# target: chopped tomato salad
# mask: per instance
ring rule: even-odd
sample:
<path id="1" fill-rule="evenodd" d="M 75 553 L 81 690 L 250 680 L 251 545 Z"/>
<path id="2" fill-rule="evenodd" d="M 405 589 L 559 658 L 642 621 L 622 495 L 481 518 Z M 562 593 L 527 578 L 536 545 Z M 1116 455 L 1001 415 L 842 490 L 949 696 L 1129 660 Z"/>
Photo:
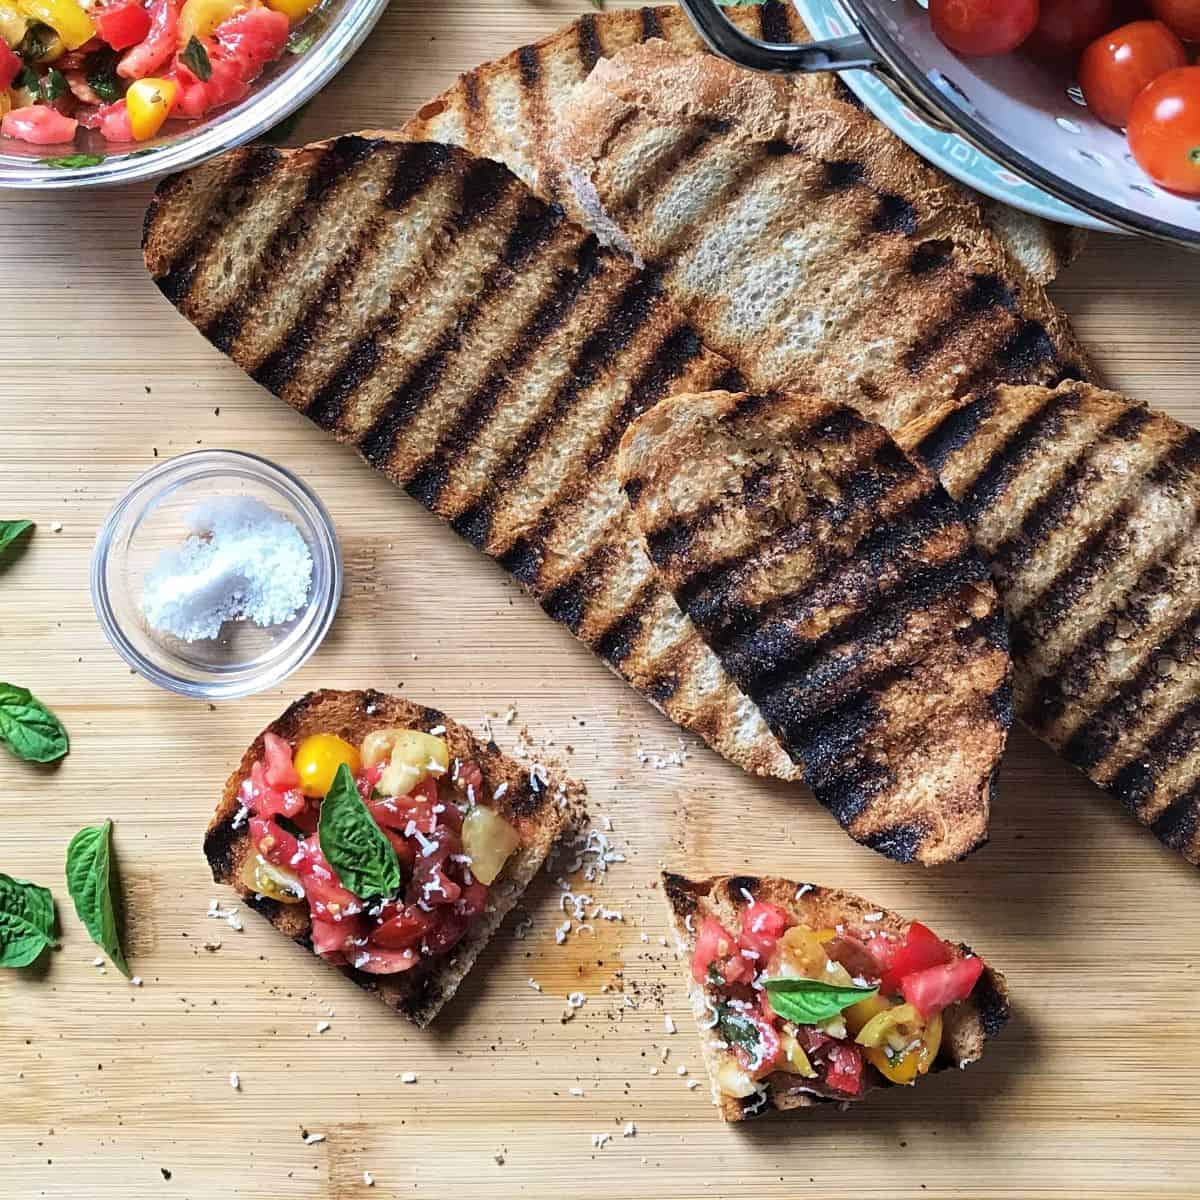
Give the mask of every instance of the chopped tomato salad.
<path id="1" fill-rule="evenodd" d="M 45 145 L 72 143 L 78 127 L 97 130 L 111 143 L 143 142 L 155 136 L 170 118 L 192 119 L 242 99 L 265 66 L 283 53 L 291 33 L 320 0 L 121 0 L 0 0 L 0 132 L 7 136 Z"/>
<path id="2" fill-rule="evenodd" d="M 417 730 L 375 730 L 357 748 L 331 732 L 312 735 L 295 746 L 275 734 L 265 734 L 262 757 L 255 761 L 239 792 L 254 852 L 242 868 L 241 883 L 253 892 L 281 903 L 308 904 L 313 950 L 326 960 L 372 974 L 397 974 L 450 952 L 489 905 L 490 888 L 519 842 L 519 834 L 496 809 L 482 804 L 483 776 L 477 763 L 451 760 L 443 739 Z M 347 864 L 342 855 L 362 853 L 364 827 L 369 838 L 383 839 L 383 857 L 397 867 L 386 889 L 360 887 L 360 895 L 341 878 L 329 858 Z M 341 798 L 353 811 L 339 821 L 357 821 L 359 830 L 343 849 L 340 843 L 322 846 L 322 836 L 335 837 L 339 826 L 322 823 L 322 805 L 329 804 L 341 778 L 354 781 Z"/>
<path id="3" fill-rule="evenodd" d="M 736 933 L 711 915 L 697 921 L 691 967 L 693 978 L 704 986 L 713 1048 L 725 1052 L 715 1078 L 723 1094 L 744 1099 L 759 1093 L 768 1075 L 793 1076 L 796 1087 L 836 1099 L 858 1097 L 873 1074 L 894 1083 L 911 1084 L 930 1069 L 942 1044 L 942 1012 L 972 995 L 985 966 L 982 961 L 915 922 L 898 938 L 866 919 L 859 927 L 812 928 L 794 921 L 778 906 L 755 899 L 743 908 Z"/>

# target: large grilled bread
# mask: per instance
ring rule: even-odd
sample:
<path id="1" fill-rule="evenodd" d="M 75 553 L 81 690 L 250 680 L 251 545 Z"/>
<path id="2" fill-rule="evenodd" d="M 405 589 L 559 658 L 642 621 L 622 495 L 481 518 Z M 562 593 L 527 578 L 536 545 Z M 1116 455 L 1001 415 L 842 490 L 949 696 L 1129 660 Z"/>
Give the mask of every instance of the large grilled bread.
<path id="1" fill-rule="evenodd" d="M 727 363 L 707 350 L 664 297 L 657 272 L 641 273 L 535 197 L 503 166 L 442 146 L 366 134 L 284 153 L 265 147 L 240 149 L 162 184 L 145 220 L 146 265 L 162 291 L 205 335 L 266 387 L 334 435 L 513 574 L 545 608 L 671 718 L 703 736 L 718 752 L 749 771 L 795 778 L 794 765 L 678 608 L 646 558 L 616 477 L 616 448 L 628 422 L 671 390 L 698 391 L 734 381 Z"/>
<path id="2" fill-rule="evenodd" d="M 558 110 L 573 87 L 587 77 L 601 57 L 611 57 L 624 48 L 656 37 L 689 54 L 707 51 L 684 12 L 674 4 L 618 11 L 590 12 L 544 38 L 467 72 L 448 91 L 424 106 L 403 129 L 407 136 L 457 145 L 476 155 L 500 160 L 542 197 L 566 204 L 576 220 L 581 215 L 561 177 L 550 149 Z M 1042 283 L 1051 280 L 1074 257 L 1083 241 L 1079 231 L 1057 226 L 994 202 L 980 199 L 984 217 L 1012 254 Z M 772 43 L 799 43 L 811 40 L 793 5 L 769 0 L 726 9 L 726 16 L 744 32 Z M 834 74 L 797 75 L 787 86 L 802 104 L 806 99 L 853 98 Z M 881 126 L 878 141 L 882 152 L 905 160 L 913 153 Z M 939 176 L 942 187 L 958 191 L 957 185 Z"/>
<path id="3" fill-rule="evenodd" d="M 927 460 L 956 499 L 982 553 L 988 557 L 1011 622 L 1016 712 L 1026 724 L 1192 863 L 1200 864 L 1200 432 L 1132 400 L 1085 384 L 1065 383 L 1055 389 L 1002 387 L 951 405 L 901 431 L 900 441 Z"/>
<path id="4" fill-rule="evenodd" d="M 885 431 L 845 407 L 808 397 L 712 392 L 669 397 L 632 423 L 621 443 L 619 471 L 652 562 L 680 605 L 743 692 L 753 700 L 819 799 L 853 838 L 901 861 L 943 862 L 967 854 L 986 839 L 990 797 L 1012 715 L 1007 629 L 995 589 L 952 500 L 926 468 L 897 448 Z"/>
<path id="5" fill-rule="evenodd" d="M 667 872 L 663 876 L 664 895 L 671 916 L 680 957 L 690 965 L 703 919 L 713 917 L 731 932 L 741 929 L 741 913 L 753 899 L 783 908 L 792 922 L 817 930 L 832 929 L 839 938 L 850 937 L 868 946 L 877 938 L 903 939 L 912 921 L 843 891 L 770 877 L 724 876 L 695 881 Z M 713 987 L 696 981 L 689 972 L 689 998 L 700 1029 L 702 1056 L 711 1078 L 714 1103 L 725 1122 L 741 1121 L 772 1111 L 848 1102 L 847 1098 L 794 1074 L 776 1071 L 766 1076 L 756 1094 L 740 1099 L 721 1092 L 716 1075 L 728 1051 L 713 1036 Z M 931 1069 L 964 1068 L 981 1057 L 986 1042 L 1000 1032 L 1009 1018 L 1008 988 L 1004 975 L 986 965 L 969 997 L 943 1010 L 943 1038 Z M 887 1083 L 869 1067 L 863 1094 Z M 959 945 L 963 954 L 973 953 L 967 945 Z"/>
<path id="6" fill-rule="evenodd" d="M 255 893 L 238 879 L 244 865 L 255 853 L 244 816 L 239 817 L 241 784 L 264 754 L 264 735 L 271 732 L 293 744 L 315 733 L 333 733 L 357 746 L 370 731 L 383 728 L 442 729 L 451 759 L 477 763 L 482 770 L 485 801 L 517 829 L 521 840 L 492 887 L 488 910 L 473 920 L 465 936 L 446 959 L 436 959 L 395 975 L 368 974 L 348 964 L 337 969 L 419 1027 L 427 1025 L 454 993 L 484 947 L 539 870 L 566 823 L 574 796 L 558 783 L 535 784 L 527 768 L 501 753 L 493 744 L 483 745 L 472 733 L 437 710 L 377 691 L 325 691 L 311 692 L 294 703 L 253 742 L 230 777 L 204 839 L 204 849 L 215 880 L 236 888 L 247 903 L 284 935 L 312 950 L 311 927 L 307 904 L 287 904 Z"/>
<path id="7" fill-rule="evenodd" d="M 560 110 L 558 151 L 573 189 L 597 226 L 644 261 L 662 265 L 664 288 L 710 348 L 732 360 L 752 390 L 818 391 L 893 429 L 955 397 L 997 382 L 1055 383 L 1065 377 L 1085 377 L 1087 366 L 1064 317 L 985 225 L 978 203 L 913 155 L 895 154 L 888 132 L 858 109 L 835 99 L 800 98 L 785 79 L 746 72 L 712 56 L 681 53 L 653 40 L 601 61 Z"/>

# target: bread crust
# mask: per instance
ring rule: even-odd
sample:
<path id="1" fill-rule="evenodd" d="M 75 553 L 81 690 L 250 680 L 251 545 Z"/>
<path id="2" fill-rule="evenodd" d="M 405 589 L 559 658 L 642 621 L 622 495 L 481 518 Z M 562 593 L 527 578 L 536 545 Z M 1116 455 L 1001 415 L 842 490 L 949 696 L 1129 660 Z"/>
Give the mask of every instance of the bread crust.
<path id="1" fill-rule="evenodd" d="M 338 967 L 341 973 L 420 1027 L 428 1025 L 457 989 L 482 950 L 537 873 L 569 819 L 577 812 L 580 798 L 575 786 L 554 780 L 536 787 L 528 769 L 501 752 L 494 743 L 484 744 L 467 729 L 437 709 L 420 705 L 395 695 L 368 690 L 317 690 L 298 699 L 254 740 L 227 781 L 220 802 L 205 834 L 204 849 L 215 881 L 234 887 L 249 905 L 287 937 L 311 950 L 311 924 L 307 904 L 285 904 L 253 893 L 238 879 L 244 864 L 255 852 L 244 819 L 238 820 L 240 785 L 264 752 L 264 734 L 273 733 L 293 744 L 312 733 L 332 732 L 356 746 L 372 730 L 393 727 L 418 729 L 427 732 L 442 726 L 451 760 L 475 761 L 481 768 L 487 802 L 517 829 L 521 840 L 491 889 L 491 909 L 472 921 L 464 938 L 449 955 L 393 976 L 367 974 L 347 964 Z M 494 796 L 501 785 L 508 785 L 500 799 Z"/>
<path id="2" fill-rule="evenodd" d="M 794 921 L 813 929 L 834 928 L 865 940 L 882 932 L 902 939 L 913 921 L 848 892 L 774 877 L 717 876 L 696 880 L 664 871 L 662 885 L 681 960 L 688 965 L 689 1000 L 701 1032 L 701 1052 L 712 1083 L 713 1102 L 725 1122 L 738 1122 L 769 1112 L 836 1103 L 844 1107 L 863 1100 L 870 1091 L 893 1086 L 869 1069 L 863 1094 L 854 1100 L 822 1090 L 781 1071 L 766 1076 L 764 1091 L 743 1100 L 720 1093 L 715 1073 L 722 1060 L 722 1051 L 711 1046 L 703 1025 L 714 989 L 695 982 L 689 969 L 700 923 L 708 915 L 717 918 L 727 929 L 736 930 L 749 897 L 782 907 Z M 1007 982 L 1004 976 L 987 964 L 970 997 L 944 1010 L 942 1044 L 932 1069 L 963 1068 L 981 1058 L 986 1042 L 999 1033 L 1011 1015 Z M 964 955 L 974 953 L 967 944 L 958 943 Z"/>

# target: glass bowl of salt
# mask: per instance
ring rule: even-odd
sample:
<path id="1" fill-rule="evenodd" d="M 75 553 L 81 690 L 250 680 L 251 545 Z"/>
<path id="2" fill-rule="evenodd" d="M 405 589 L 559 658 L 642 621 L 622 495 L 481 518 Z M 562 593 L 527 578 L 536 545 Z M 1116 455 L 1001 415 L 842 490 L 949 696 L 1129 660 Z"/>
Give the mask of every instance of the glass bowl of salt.
<path id="1" fill-rule="evenodd" d="M 172 692 L 210 700 L 244 697 L 278 684 L 309 658 L 330 628 L 342 593 L 342 569 L 338 539 L 328 512 L 315 494 L 294 475 L 256 455 L 237 451 L 208 450 L 186 453 L 153 468 L 135 481 L 115 506 L 97 538 L 91 565 L 91 595 L 103 631 L 116 650 L 139 675 Z"/>

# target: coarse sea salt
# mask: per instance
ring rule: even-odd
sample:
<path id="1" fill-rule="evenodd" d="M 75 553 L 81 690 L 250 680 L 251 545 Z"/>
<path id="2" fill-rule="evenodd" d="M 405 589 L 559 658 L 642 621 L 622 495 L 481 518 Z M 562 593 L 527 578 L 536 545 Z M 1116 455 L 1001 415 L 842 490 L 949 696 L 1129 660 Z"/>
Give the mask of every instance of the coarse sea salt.
<path id="1" fill-rule="evenodd" d="M 180 546 L 164 549 L 144 577 L 141 604 L 142 613 L 153 628 L 188 643 L 217 637 L 225 622 L 245 620 L 266 628 L 292 620 L 307 602 L 314 566 L 309 547 L 294 523 L 252 497 L 228 496 L 194 506 L 185 517 L 191 531 Z"/>

